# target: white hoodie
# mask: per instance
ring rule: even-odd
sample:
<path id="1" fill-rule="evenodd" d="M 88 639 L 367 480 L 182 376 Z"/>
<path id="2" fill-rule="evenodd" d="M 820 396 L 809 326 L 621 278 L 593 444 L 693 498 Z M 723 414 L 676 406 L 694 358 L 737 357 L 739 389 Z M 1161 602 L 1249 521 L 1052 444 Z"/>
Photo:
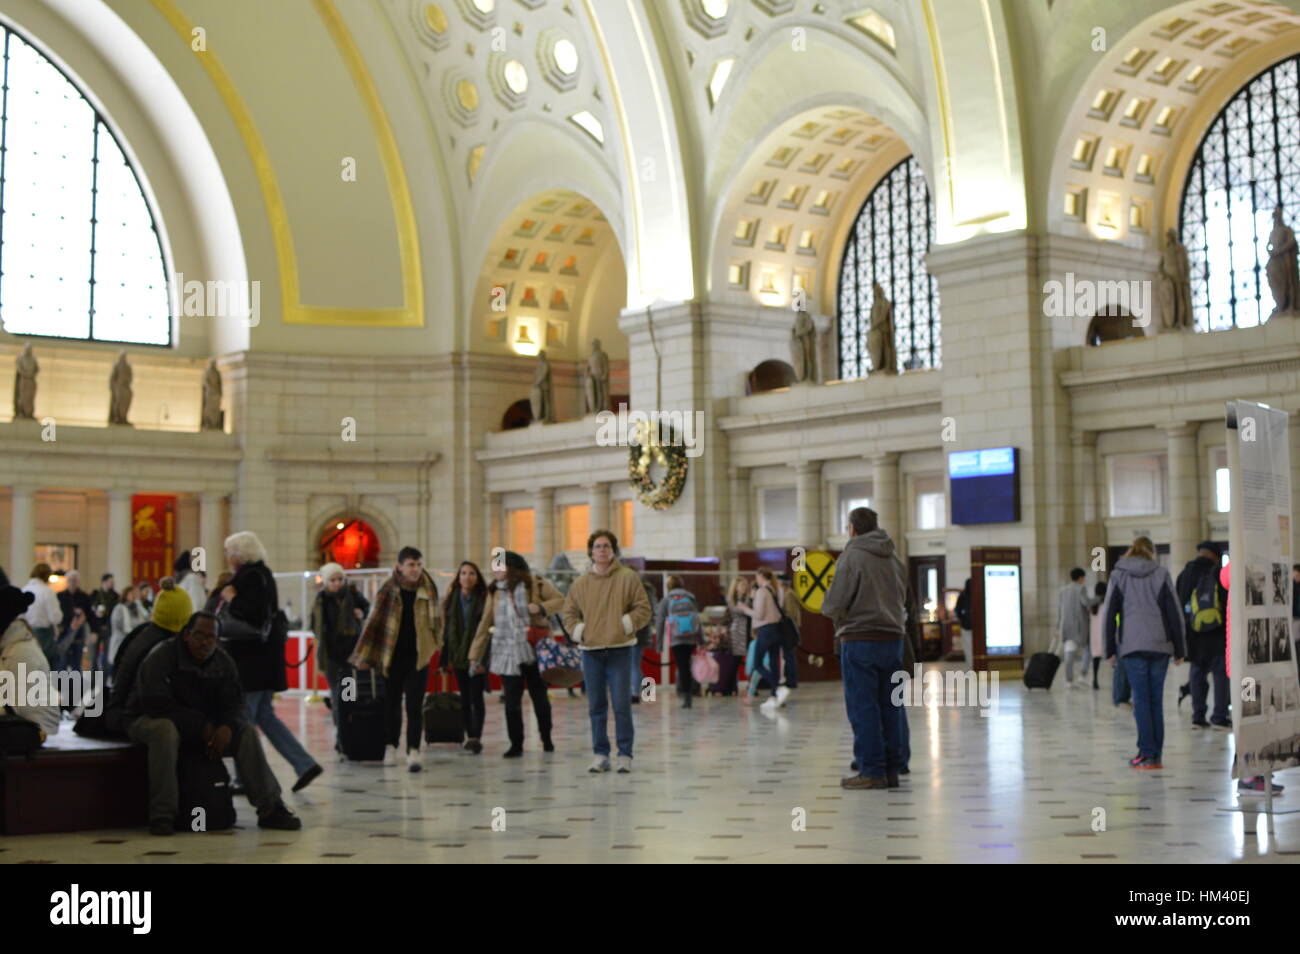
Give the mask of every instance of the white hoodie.
<path id="1" fill-rule="evenodd" d="M 32 628 L 60 628 L 62 621 L 62 612 L 57 596 L 47 582 L 32 577 L 24 586 L 23 591 L 34 593 L 35 599 L 22 616 Z"/>
<path id="2" fill-rule="evenodd" d="M 26 621 L 20 617 L 12 622 L 0 638 L 0 672 L 11 672 L 10 687 L 16 690 L 20 673 L 19 664 L 24 664 L 23 675 L 36 671 L 48 672 L 49 665 L 44 653 Z M 60 709 L 57 700 L 50 700 L 53 704 L 44 706 L 8 706 L 7 711 L 36 723 L 45 733 L 47 737 L 57 734 L 60 722 Z"/>

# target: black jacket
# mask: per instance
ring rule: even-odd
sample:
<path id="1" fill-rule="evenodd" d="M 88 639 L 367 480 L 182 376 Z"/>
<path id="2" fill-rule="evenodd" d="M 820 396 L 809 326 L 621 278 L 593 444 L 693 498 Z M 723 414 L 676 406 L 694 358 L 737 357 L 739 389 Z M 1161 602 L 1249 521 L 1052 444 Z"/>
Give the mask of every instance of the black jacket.
<path id="1" fill-rule="evenodd" d="M 1192 629 L 1191 616 L 1187 609 L 1192 595 L 1205 573 L 1212 573 L 1226 620 L 1227 602 L 1227 593 L 1218 582 L 1220 565 L 1209 557 L 1199 556 L 1187 563 L 1176 581 L 1175 590 L 1187 624 L 1185 630 L 1189 660 L 1195 662 L 1207 662 L 1211 659 L 1226 652 L 1226 626 L 1197 632 Z"/>
<path id="2" fill-rule="evenodd" d="M 126 726 L 130 720 L 126 716 L 127 705 L 138 677 L 138 672 L 143 661 L 157 644 L 176 635 L 150 622 L 129 633 L 119 650 L 115 662 L 113 687 L 104 710 L 104 726 L 107 732 L 117 736 L 125 736 Z"/>
<path id="3" fill-rule="evenodd" d="M 128 723 L 142 716 L 171 719 L 177 726 L 184 746 L 201 745 L 204 727 L 209 723 L 215 727 L 226 725 L 235 731 L 248 722 L 247 712 L 235 662 L 219 646 L 204 664 L 197 663 L 179 635 L 157 643 L 145 658 L 139 669 L 135 685 L 127 702 L 126 713 Z"/>
<path id="4" fill-rule="evenodd" d="M 97 631 L 97 627 L 100 621 L 93 612 L 93 606 L 90 595 L 84 591 L 79 589 L 74 592 L 66 589 L 58 593 L 57 597 L 62 615 L 60 633 L 66 633 L 71 627 L 74 609 L 81 608 L 91 629 Z"/>
<path id="5" fill-rule="evenodd" d="M 364 616 L 370 611 L 369 601 L 349 582 L 337 595 L 322 589 L 317 595 L 312 615 L 312 627 L 318 642 L 318 664 L 323 666 L 327 661 L 333 666 L 342 668 L 349 666 L 348 660 L 362 631 Z M 363 615 L 363 621 L 356 618 L 353 609 L 360 609 Z"/>
<path id="6" fill-rule="evenodd" d="M 257 640 L 222 641 L 222 645 L 238 667 L 240 682 L 245 692 L 270 691 L 281 691 L 287 688 L 285 649 L 284 639 L 272 636 L 264 642 Z M 256 628 L 261 628 L 278 608 L 278 592 L 274 578 L 264 562 L 258 561 L 240 567 L 228 584 L 236 589 L 236 598 L 220 611 L 229 614 Z"/>

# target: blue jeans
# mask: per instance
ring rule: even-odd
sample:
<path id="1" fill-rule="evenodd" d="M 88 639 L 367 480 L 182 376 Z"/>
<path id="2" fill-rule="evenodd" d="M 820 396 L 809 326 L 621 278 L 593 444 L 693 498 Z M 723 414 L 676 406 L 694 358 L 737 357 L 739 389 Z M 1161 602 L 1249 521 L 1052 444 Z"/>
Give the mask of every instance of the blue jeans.
<path id="1" fill-rule="evenodd" d="M 899 730 L 899 767 L 906 770 L 910 764 L 910 732 L 906 707 L 898 707 Z"/>
<path id="2" fill-rule="evenodd" d="M 1164 734 L 1163 707 L 1163 688 L 1170 658 L 1167 654 L 1139 651 L 1123 656 L 1120 663 L 1125 667 L 1132 690 L 1134 713 L 1138 731 L 1138 749 L 1141 756 L 1160 762 L 1162 753 Z"/>
<path id="3" fill-rule="evenodd" d="M 296 775 L 300 776 L 317 763 L 275 713 L 272 700 L 274 693 L 269 691 L 244 692 L 246 705 L 252 722 L 260 728 L 273 748 L 290 763 Z"/>
<path id="4" fill-rule="evenodd" d="M 778 676 L 781 647 L 781 637 L 779 624 L 774 623 L 759 627 L 756 631 L 755 667 L 753 672 L 768 682 L 774 695 L 779 682 Z M 750 695 L 757 695 L 756 691 Z"/>
<path id="5" fill-rule="evenodd" d="M 1121 658 L 1113 669 L 1112 692 L 1112 703 L 1116 706 L 1131 699 L 1131 689 L 1123 661 Z"/>
<path id="6" fill-rule="evenodd" d="M 54 627 L 32 627 L 32 631 L 38 642 L 39 647 L 45 656 L 52 671 L 57 671 L 59 659 L 56 649 L 57 640 Z"/>
<path id="7" fill-rule="evenodd" d="M 612 701 L 615 719 L 617 749 L 620 756 L 632 757 L 634 733 L 631 703 L 631 682 L 633 661 L 642 653 L 639 646 L 582 650 L 582 665 L 590 719 L 594 755 L 609 756 L 611 751 L 608 733 L 608 712 Z"/>
<path id="8" fill-rule="evenodd" d="M 860 776 L 881 778 L 900 769 L 903 764 L 900 722 L 902 716 L 901 707 L 894 706 L 890 697 L 894 687 L 890 677 L 902 667 L 902 640 L 880 641 L 845 641 L 841 643 L 841 665 L 847 714 L 854 734 L 854 754 Z"/>
<path id="9" fill-rule="evenodd" d="M 1229 683 L 1225 666 L 1225 654 L 1220 654 L 1205 662 L 1190 662 L 1190 687 L 1192 702 L 1192 718 L 1194 722 L 1204 722 L 1206 718 L 1208 695 L 1208 677 L 1213 678 L 1214 692 L 1214 706 L 1211 721 L 1219 723 L 1228 723 L 1227 713 L 1229 693 Z"/>

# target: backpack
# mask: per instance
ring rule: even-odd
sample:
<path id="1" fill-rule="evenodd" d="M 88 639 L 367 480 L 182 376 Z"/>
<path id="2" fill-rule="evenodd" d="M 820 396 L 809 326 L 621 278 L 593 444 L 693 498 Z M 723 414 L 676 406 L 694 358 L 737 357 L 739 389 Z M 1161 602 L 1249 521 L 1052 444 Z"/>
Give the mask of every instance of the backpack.
<path id="1" fill-rule="evenodd" d="M 670 637 L 677 637 L 697 634 L 700 628 L 698 610 L 692 596 L 688 592 L 675 595 L 669 593 L 667 610 L 668 630 Z"/>
<path id="2" fill-rule="evenodd" d="M 1224 626 L 1224 615 L 1216 571 L 1212 570 L 1202 574 L 1190 598 L 1191 629 L 1197 633 L 1208 632 Z"/>

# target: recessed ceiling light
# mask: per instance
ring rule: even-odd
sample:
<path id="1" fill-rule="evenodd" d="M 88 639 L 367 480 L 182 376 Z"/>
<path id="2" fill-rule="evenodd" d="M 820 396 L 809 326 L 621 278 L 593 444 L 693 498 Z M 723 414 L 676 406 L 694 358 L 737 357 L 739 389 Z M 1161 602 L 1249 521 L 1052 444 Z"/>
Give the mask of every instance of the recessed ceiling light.
<path id="1" fill-rule="evenodd" d="M 559 39 L 553 47 L 553 55 L 556 67 L 560 72 L 566 75 L 571 75 L 578 69 L 578 56 L 576 48 L 569 39 Z"/>
<path id="2" fill-rule="evenodd" d="M 511 91 L 517 94 L 523 94 L 528 88 L 528 73 L 522 63 L 517 60 L 508 60 L 504 66 L 503 74 L 506 85 Z"/>

